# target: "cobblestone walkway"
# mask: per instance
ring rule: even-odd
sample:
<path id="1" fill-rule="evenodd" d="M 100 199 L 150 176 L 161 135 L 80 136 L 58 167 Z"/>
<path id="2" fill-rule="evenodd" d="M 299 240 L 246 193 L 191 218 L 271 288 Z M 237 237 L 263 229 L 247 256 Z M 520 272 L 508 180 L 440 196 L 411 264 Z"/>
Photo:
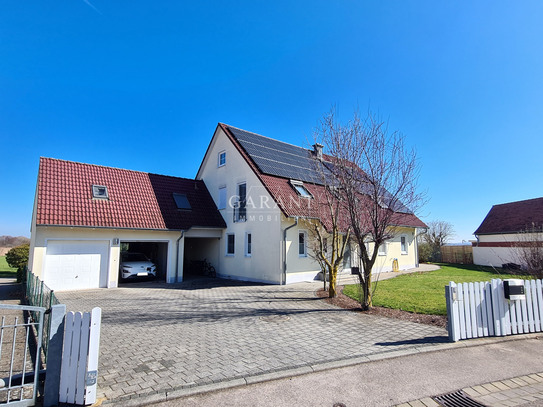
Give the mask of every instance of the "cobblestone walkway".
<path id="1" fill-rule="evenodd" d="M 118 401 L 199 386 L 251 377 L 327 363 L 422 347 L 427 348 L 447 341 L 446 331 L 436 327 L 355 313 L 334 307 L 316 298 L 313 292 L 321 287 L 319 283 L 306 283 L 284 286 L 248 285 L 218 279 L 191 281 L 176 286 L 157 283 L 137 284 L 116 289 L 56 293 L 58 297 L 72 311 L 89 311 L 96 306 L 101 307 L 103 316 L 99 366 L 99 397 Z"/>

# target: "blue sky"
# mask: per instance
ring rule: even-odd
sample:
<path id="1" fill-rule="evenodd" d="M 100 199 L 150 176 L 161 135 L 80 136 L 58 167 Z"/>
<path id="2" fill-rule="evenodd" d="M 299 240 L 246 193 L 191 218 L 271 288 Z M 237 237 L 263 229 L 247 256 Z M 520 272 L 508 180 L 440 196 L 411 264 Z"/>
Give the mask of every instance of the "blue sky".
<path id="1" fill-rule="evenodd" d="M 422 168 L 419 182 L 430 200 L 418 215 L 425 221 L 440 219 L 452 223 L 457 233 L 453 240 L 469 239 L 493 204 L 543 196 L 540 179 L 543 174 L 543 1 L 412 1 L 408 0 L 263 2 L 259 1 L 172 1 L 52 0 L 3 0 L 0 4 L 0 124 L 2 192 L 0 202 L 0 235 L 30 235 L 30 222 L 40 156 L 49 157 L 183 177 L 194 177 L 218 121 L 306 147 L 319 120 L 334 104 L 346 120 L 357 106 L 364 112 L 369 108 L 389 121 L 389 128 L 401 131 L 418 154 Z"/>

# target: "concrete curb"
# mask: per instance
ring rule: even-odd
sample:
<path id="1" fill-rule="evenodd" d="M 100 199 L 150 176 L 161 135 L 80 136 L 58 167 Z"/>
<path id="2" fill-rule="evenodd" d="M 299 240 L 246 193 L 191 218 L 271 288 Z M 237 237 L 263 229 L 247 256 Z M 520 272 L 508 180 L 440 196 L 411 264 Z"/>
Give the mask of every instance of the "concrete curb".
<path id="1" fill-rule="evenodd" d="M 281 379 L 334 369 L 342 368 L 360 364 L 424 353 L 437 352 L 459 348 L 473 347 L 513 341 L 535 339 L 542 336 L 542 333 L 532 333 L 512 336 L 479 338 L 456 342 L 440 343 L 423 347 L 415 346 L 407 349 L 377 353 L 365 356 L 355 356 L 351 358 L 326 362 L 310 365 L 268 372 L 256 375 L 228 379 L 215 383 L 196 386 L 186 386 L 162 392 L 153 392 L 145 394 L 107 400 L 103 400 L 103 405 L 112 404 L 129 407 L 161 402 L 211 392 Z"/>

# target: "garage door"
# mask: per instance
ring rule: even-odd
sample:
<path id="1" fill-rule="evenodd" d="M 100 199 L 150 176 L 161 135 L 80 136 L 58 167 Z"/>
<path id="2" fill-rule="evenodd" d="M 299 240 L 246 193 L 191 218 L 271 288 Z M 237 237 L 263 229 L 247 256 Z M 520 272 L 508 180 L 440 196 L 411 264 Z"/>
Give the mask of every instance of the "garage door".
<path id="1" fill-rule="evenodd" d="M 107 278 L 109 245 L 109 241 L 49 241 L 47 245 L 44 274 L 43 278 L 46 285 L 55 290 L 74 290 L 107 287 Z"/>

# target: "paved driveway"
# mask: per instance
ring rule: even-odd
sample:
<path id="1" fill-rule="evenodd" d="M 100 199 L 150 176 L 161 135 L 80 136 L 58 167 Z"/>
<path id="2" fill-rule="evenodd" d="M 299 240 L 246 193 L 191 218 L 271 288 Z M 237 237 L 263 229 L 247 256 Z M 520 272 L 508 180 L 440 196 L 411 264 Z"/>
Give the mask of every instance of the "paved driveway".
<path id="1" fill-rule="evenodd" d="M 249 382 L 270 373 L 299 368 L 321 366 L 325 363 L 349 360 L 393 351 L 432 346 L 446 341 L 446 331 L 435 327 L 403 321 L 359 314 L 334 307 L 315 297 L 314 293 L 322 283 L 304 283 L 285 286 L 249 285 L 217 279 L 191 281 L 178 285 L 168 285 L 157 283 L 136 284 L 120 288 L 58 293 L 58 298 L 72 311 L 89 311 L 96 306 L 101 307 L 103 316 L 99 366 L 98 396 L 119 401 L 144 396 L 140 401 L 149 400 L 155 395 L 182 389 L 241 379 Z"/>

